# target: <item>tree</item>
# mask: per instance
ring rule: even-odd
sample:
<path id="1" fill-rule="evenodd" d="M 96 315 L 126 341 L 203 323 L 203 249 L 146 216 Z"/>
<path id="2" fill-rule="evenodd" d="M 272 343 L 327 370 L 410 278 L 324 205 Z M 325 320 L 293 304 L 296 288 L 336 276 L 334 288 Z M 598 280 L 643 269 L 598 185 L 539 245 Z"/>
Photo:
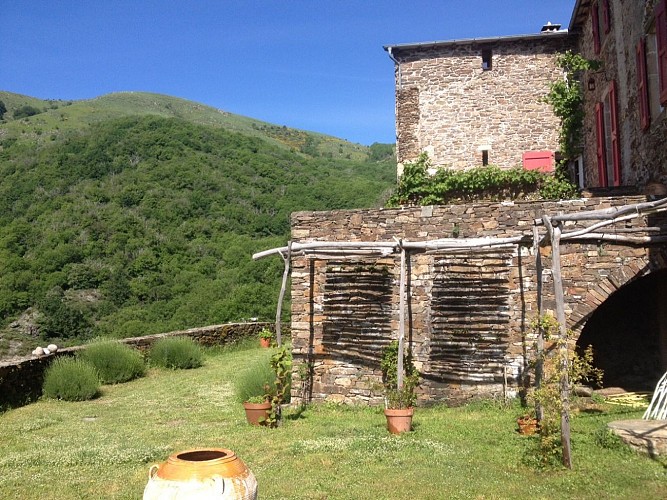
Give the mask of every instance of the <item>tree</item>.
<path id="1" fill-rule="evenodd" d="M 5 105 L 3 101 L 0 100 L 0 120 L 3 119 L 4 112 L 5 114 L 7 110 Z"/>
<path id="2" fill-rule="evenodd" d="M 24 105 L 16 109 L 13 114 L 14 118 L 17 119 L 23 118 L 35 115 L 41 113 L 38 109 L 28 105 Z"/>

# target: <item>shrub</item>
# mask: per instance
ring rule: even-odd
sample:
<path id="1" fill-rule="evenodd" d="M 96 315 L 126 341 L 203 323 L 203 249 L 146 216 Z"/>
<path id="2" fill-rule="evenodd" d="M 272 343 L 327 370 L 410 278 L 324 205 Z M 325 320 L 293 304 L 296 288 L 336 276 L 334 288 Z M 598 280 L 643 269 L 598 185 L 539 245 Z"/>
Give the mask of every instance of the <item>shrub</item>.
<path id="1" fill-rule="evenodd" d="M 235 380 L 235 394 L 239 402 L 257 402 L 261 399 L 262 401 L 270 399 L 275 390 L 275 380 L 276 376 L 271 364 L 271 351 L 265 350 L 260 357 L 246 367 Z"/>
<path id="2" fill-rule="evenodd" d="M 141 354 L 127 345 L 112 341 L 103 341 L 93 343 L 87 346 L 85 350 L 79 352 L 78 357 L 94 366 L 98 372 L 101 382 L 105 384 L 112 384 L 125 382 L 143 376 L 145 373 L 146 367 Z"/>
<path id="3" fill-rule="evenodd" d="M 98 394 L 100 386 L 100 382 L 98 374 L 96 370 L 92 365 L 81 359 L 68 357 L 59 357 L 53 361 L 46 371 L 43 387 L 43 395 L 48 398 L 70 401 L 82 401 L 91 399 Z"/>
<path id="4" fill-rule="evenodd" d="M 150 361 L 152 365 L 157 366 L 174 369 L 184 369 L 197 368 L 203 364 L 203 354 L 201 348 L 194 340 L 184 337 L 172 337 L 158 340 L 152 347 L 150 351 Z"/>
<path id="5" fill-rule="evenodd" d="M 561 165 L 555 174 L 542 173 L 519 168 L 503 169 L 493 166 L 478 167 L 460 171 L 442 167 L 433 175 L 428 174 L 431 166 L 429 157 L 424 153 L 414 163 L 405 163 L 402 175 L 394 192 L 387 202 L 387 206 L 394 207 L 408 205 L 412 206 L 469 202 L 483 200 L 496 200 L 570 199 L 577 196 L 577 188 L 568 179 Z"/>
<path id="6" fill-rule="evenodd" d="M 40 110 L 32 106 L 28 105 L 23 105 L 15 110 L 13 114 L 14 119 L 18 119 L 27 117 L 35 115 L 40 113 Z"/>

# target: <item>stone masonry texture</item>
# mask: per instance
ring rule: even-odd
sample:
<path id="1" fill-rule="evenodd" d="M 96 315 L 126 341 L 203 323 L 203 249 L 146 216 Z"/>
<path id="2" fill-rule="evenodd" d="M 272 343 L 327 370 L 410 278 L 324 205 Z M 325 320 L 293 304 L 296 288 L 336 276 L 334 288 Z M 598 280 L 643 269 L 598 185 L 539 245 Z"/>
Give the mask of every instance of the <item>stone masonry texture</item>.
<path id="1" fill-rule="evenodd" d="M 536 253 L 530 241 L 501 249 L 449 254 L 439 251 L 411 253 L 408 260 L 407 315 L 406 337 L 414 355 L 415 364 L 422 375 L 418 401 L 420 405 L 440 401 L 456 405 L 474 398 L 517 394 L 535 339 L 530 325 L 538 316 Z M 291 298 L 292 316 L 292 340 L 294 359 L 292 401 L 328 401 L 348 403 L 378 404 L 382 402 L 380 359 L 382 348 L 398 336 L 400 254 L 384 256 L 361 256 L 333 259 L 315 255 L 293 257 Z M 452 238 L 531 236 L 535 217 L 601 209 L 646 201 L 644 197 L 612 198 L 592 198 L 559 202 L 478 203 L 472 204 L 355 211 L 303 212 L 292 214 L 292 240 L 296 242 L 329 241 L 391 241 L 395 238 L 412 241 Z M 666 267 L 664 246 L 646 247 L 604 243 L 563 242 L 561 254 L 568 327 L 575 333 L 574 342 L 591 314 L 615 290 L 637 278 Z M 555 307 L 549 246 L 538 249 L 542 262 L 542 313 L 554 313 Z M 623 226 L 625 230 L 657 225 L 648 218 L 637 218 Z M 662 232 L 667 234 L 667 223 L 661 221 Z"/>
<path id="2" fill-rule="evenodd" d="M 573 46 L 573 39 L 561 32 L 528 39 L 504 40 L 482 43 L 466 41 L 392 48 L 392 54 L 400 63 L 396 70 L 396 120 L 399 170 L 402 163 L 414 161 L 423 151 L 428 153 L 434 167 L 468 168 L 483 165 L 481 148 L 489 146 L 488 163 L 506 168 L 522 165 L 522 153 L 529 151 L 557 151 L 559 123 L 550 106 L 544 100 L 551 83 L 563 76 L 555 61 L 557 54 Z M 491 50 L 491 70 L 482 70 L 482 50 Z"/>
<path id="3" fill-rule="evenodd" d="M 649 41 L 647 49 L 647 63 L 650 81 L 649 94 L 651 113 L 650 125 L 647 130 L 642 130 L 640 119 L 638 81 L 635 49 L 640 38 L 652 34 L 653 13 L 656 0 L 640 0 L 632 1 L 610 0 L 611 31 L 607 34 L 602 29 L 600 54 L 594 54 L 591 12 L 582 7 L 582 20 L 574 26 L 578 37 L 578 50 L 585 58 L 602 62 L 601 70 L 584 72 L 581 79 L 585 82 L 584 99 L 585 112 L 583 136 L 583 153 L 586 187 L 596 187 L 601 186 L 597 168 L 595 106 L 597 102 L 604 102 L 609 92 L 612 80 L 616 82 L 621 160 L 621 185 L 642 187 L 651 182 L 667 184 L 667 109 L 660 106 L 657 92 L 656 55 Z M 588 80 L 594 83 L 595 89 L 588 90 Z"/>

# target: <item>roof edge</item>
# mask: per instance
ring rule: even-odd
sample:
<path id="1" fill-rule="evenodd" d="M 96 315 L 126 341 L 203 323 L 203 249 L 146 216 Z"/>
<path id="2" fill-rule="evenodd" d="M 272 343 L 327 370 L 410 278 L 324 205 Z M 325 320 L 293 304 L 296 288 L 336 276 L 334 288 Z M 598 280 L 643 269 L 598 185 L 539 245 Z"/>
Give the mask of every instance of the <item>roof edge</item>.
<path id="1" fill-rule="evenodd" d="M 514 35 L 490 37 L 474 38 L 457 39 L 438 41 L 411 43 L 388 45 L 382 46 L 386 52 L 392 49 L 406 49 L 432 47 L 448 46 L 453 45 L 466 45 L 478 43 L 489 43 L 511 41 L 546 39 L 556 37 L 563 38 L 572 34 L 566 29 L 557 31 L 536 33 L 532 34 Z"/>

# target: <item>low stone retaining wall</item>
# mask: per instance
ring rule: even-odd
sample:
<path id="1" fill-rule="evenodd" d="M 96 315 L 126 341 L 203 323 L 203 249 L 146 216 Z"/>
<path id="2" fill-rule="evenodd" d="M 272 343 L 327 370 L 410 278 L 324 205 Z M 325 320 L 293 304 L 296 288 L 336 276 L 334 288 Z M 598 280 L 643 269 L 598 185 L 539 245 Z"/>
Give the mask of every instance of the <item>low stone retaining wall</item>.
<path id="1" fill-rule="evenodd" d="M 53 360 L 60 356 L 72 356 L 79 350 L 85 348 L 85 345 L 60 349 L 54 354 L 38 357 L 27 357 L 19 361 L 7 362 L 0 362 L 0 410 L 7 408 L 25 405 L 39 398 L 41 394 L 45 370 Z M 230 323 L 146 336 L 123 339 L 121 341 L 139 350 L 143 353 L 147 352 L 153 343 L 160 339 L 170 337 L 190 337 L 203 346 L 211 347 L 233 343 L 248 337 L 257 336 L 260 330 L 265 327 L 274 328 L 273 323 Z M 289 336 L 289 329 L 284 333 Z"/>

